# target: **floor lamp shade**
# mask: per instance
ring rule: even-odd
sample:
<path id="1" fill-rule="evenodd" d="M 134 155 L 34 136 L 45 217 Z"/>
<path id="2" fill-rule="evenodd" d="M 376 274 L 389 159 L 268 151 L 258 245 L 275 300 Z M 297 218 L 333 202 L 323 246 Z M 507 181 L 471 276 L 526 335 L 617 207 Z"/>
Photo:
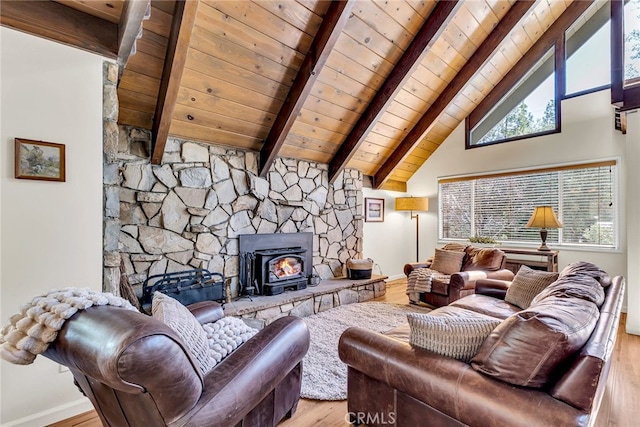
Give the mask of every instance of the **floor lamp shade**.
<path id="1" fill-rule="evenodd" d="M 429 201 L 427 197 L 400 197 L 395 199 L 395 211 L 428 211 L 429 205 Z"/>
<path id="2" fill-rule="evenodd" d="M 552 228 L 562 228 L 562 225 L 555 214 L 553 210 L 552 206 L 536 206 L 533 213 L 526 225 L 527 228 L 540 228 L 540 232 L 542 243 L 538 250 L 545 251 L 551 250 L 546 246 L 547 229 Z"/>
<path id="3" fill-rule="evenodd" d="M 411 219 L 416 219 L 416 262 L 419 262 L 419 218 L 417 213 L 413 216 L 413 211 L 419 212 L 420 211 L 428 211 L 429 203 L 428 197 L 400 197 L 395 199 L 395 211 L 411 211 Z"/>

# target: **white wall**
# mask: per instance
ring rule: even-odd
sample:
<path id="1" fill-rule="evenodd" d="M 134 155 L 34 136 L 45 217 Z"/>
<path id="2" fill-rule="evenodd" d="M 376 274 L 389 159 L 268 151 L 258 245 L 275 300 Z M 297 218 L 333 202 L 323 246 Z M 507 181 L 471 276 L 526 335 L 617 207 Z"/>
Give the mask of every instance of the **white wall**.
<path id="1" fill-rule="evenodd" d="M 30 36 L 2 27 L 0 31 L 1 72 L 0 161 L 0 233 L 2 237 L 0 245 L 0 320 L 4 325 L 10 316 L 35 296 L 56 287 L 75 286 L 101 290 L 102 283 L 102 57 Z M 1 399 L 0 424 L 41 426 L 92 408 L 76 389 L 70 372 L 60 373 L 58 365 L 42 357 L 37 357 L 34 365 L 18 366 L 2 361 L 0 365 Z M 66 183 L 13 179 L 14 137 L 66 144 Z"/>
<path id="2" fill-rule="evenodd" d="M 640 336 L 640 286 L 638 279 L 640 272 L 640 187 L 640 179 L 640 111 L 627 113 L 628 127 L 626 138 L 626 156 L 627 168 L 626 179 L 628 191 L 627 196 L 627 271 L 626 277 L 627 291 L 627 315 L 626 332 Z"/>
<path id="3" fill-rule="evenodd" d="M 594 262 L 613 275 L 627 274 L 625 219 L 626 200 L 625 169 L 625 136 L 614 130 L 613 108 L 610 102 L 610 91 L 603 91 L 562 101 L 562 133 L 490 146 L 465 150 L 464 137 L 464 123 L 460 124 L 427 161 L 414 175 L 408 183 L 408 195 L 427 196 L 430 200 L 430 212 L 420 215 L 420 258 L 424 259 L 433 254 L 435 247 L 442 246 L 438 244 L 437 191 L 437 181 L 439 177 L 524 168 L 544 165 L 620 157 L 620 191 L 619 208 L 621 213 L 622 235 L 620 252 L 593 252 L 569 250 L 561 250 L 559 261 L 561 268 L 573 261 L 582 260 Z M 384 227 L 377 223 L 364 223 L 364 250 L 366 255 L 381 263 L 390 263 L 387 267 L 389 274 L 402 273 L 402 266 L 407 262 L 415 261 L 415 220 L 410 222 L 408 213 L 393 212 L 393 198 L 404 195 L 399 193 L 367 190 L 365 197 L 387 197 L 387 205 Z M 390 213 L 406 215 L 405 221 L 387 223 L 386 217 L 391 217 Z"/>
<path id="4" fill-rule="evenodd" d="M 363 197 L 384 198 L 385 202 L 384 222 L 365 222 L 363 230 L 364 237 L 363 242 L 363 257 L 373 259 L 375 263 L 374 274 L 380 274 L 388 276 L 392 280 L 404 277 L 403 270 L 404 264 L 416 261 L 416 244 L 415 219 L 411 220 L 409 212 L 397 212 L 394 208 L 396 197 L 402 197 L 408 195 L 396 192 L 375 190 L 363 188 Z M 424 217 L 430 213 L 420 213 L 420 229 L 425 228 Z M 420 258 L 424 259 L 433 254 L 425 254 L 421 249 Z M 420 196 L 419 193 L 413 196 Z"/>

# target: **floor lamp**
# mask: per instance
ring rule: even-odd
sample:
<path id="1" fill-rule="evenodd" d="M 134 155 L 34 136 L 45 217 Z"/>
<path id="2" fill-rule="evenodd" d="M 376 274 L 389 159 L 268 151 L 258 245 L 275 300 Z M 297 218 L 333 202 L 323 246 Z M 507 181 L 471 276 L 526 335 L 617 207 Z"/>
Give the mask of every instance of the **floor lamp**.
<path id="1" fill-rule="evenodd" d="M 413 211 L 419 212 L 422 211 L 428 211 L 428 197 L 400 197 L 395 199 L 395 211 L 411 211 L 411 219 L 416 219 L 416 262 L 419 262 L 419 217 L 417 212 L 414 216 Z"/>

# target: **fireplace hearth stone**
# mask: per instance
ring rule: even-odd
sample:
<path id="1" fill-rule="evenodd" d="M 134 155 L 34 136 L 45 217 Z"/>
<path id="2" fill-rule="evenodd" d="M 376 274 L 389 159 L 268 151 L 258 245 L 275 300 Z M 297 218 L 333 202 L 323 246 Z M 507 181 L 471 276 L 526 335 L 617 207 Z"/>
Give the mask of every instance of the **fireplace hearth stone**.
<path id="1" fill-rule="evenodd" d="M 342 305 L 367 301 L 382 296 L 386 293 L 386 282 L 387 276 L 381 276 L 373 275 L 370 279 L 358 280 L 352 280 L 345 277 L 341 278 L 322 280 L 319 285 L 296 291 L 287 291 L 279 295 L 244 297 L 224 305 L 225 316 L 232 316 L 241 318 L 250 325 L 259 329 L 279 318 L 290 315 L 305 317 Z"/>

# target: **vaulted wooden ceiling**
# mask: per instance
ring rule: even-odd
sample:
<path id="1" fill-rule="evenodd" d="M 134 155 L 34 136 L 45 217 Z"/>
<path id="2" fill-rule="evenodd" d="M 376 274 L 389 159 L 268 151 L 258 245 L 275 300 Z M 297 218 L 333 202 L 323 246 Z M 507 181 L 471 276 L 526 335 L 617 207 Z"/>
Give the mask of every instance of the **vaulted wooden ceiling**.
<path id="1" fill-rule="evenodd" d="M 0 24 L 117 59 L 122 66 L 118 90 L 120 108 L 119 123 L 153 130 L 153 162 L 160 162 L 168 135 L 260 152 L 263 173 L 277 155 L 327 163 L 331 180 L 345 167 L 355 168 L 372 177 L 375 188 L 405 189 L 407 181 L 465 117 L 507 90 L 529 65 L 526 54 L 550 45 L 578 18 L 586 16 L 607 2 L 551 0 L 470 0 L 462 1 L 398 0 L 357 0 L 335 1 L 301 0 L 223 0 L 157 1 L 135 0 L 1 1 Z M 143 36 L 135 41 L 141 24 Z"/>

